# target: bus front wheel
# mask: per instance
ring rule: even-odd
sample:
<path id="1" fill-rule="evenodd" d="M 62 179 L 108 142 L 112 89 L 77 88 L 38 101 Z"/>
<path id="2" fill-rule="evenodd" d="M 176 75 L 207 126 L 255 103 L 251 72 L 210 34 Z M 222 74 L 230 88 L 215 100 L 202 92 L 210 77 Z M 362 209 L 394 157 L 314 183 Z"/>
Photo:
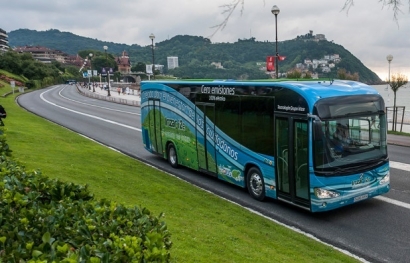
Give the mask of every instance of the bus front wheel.
<path id="1" fill-rule="evenodd" d="M 247 176 L 247 187 L 250 194 L 253 198 L 262 201 L 265 197 L 265 188 L 263 176 L 258 168 L 253 167 L 248 171 Z"/>
<path id="2" fill-rule="evenodd" d="M 167 148 L 167 156 L 169 164 L 174 168 L 177 168 L 178 166 L 178 159 L 176 150 L 174 144 L 170 143 Z"/>

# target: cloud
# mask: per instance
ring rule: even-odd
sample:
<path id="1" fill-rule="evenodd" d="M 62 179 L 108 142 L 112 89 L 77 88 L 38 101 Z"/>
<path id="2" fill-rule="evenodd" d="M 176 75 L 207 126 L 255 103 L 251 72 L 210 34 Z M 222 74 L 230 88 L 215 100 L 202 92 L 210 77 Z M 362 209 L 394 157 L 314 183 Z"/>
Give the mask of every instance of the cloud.
<path id="1" fill-rule="evenodd" d="M 152 42 L 148 36 L 154 32 L 156 42 L 163 41 L 177 35 L 193 35 L 207 37 L 212 36 L 212 42 L 234 42 L 240 39 L 254 37 L 259 41 L 275 41 L 275 18 L 270 11 L 273 4 L 265 0 L 244 0 L 243 11 L 241 5 L 233 12 L 225 28 L 215 33 L 213 26 L 220 24 L 225 18 L 221 5 L 233 3 L 233 0 L 159 0 L 155 1 L 133 0 L 100 1 L 92 0 L 83 1 L 75 0 L 65 1 L 33 0 L 21 0 L 17 1 L 3 0 L 0 15 L 2 21 L 0 28 L 9 31 L 24 28 L 41 31 L 51 29 L 70 32 L 82 36 L 118 43 L 148 45 Z M 354 6 L 347 12 L 342 9 L 345 1 L 314 0 L 310 1 L 298 0 L 276 0 L 274 4 L 280 8 L 278 19 L 278 41 L 293 39 L 298 35 L 303 35 L 313 30 L 314 34 L 324 34 L 327 39 L 343 46 L 383 79 L 387 79 L 388 65 L 386 57 L 390 53 L 394 57 L 391 66 L 391 73 L 399 72 L 410 76 L 410 39 L 407 34 L 410 30 L 410 17 L 407 6 L 402 6 L 403 13 L 399 13 L 398 22 L 394 20 L 394 14 L 392 8 L 384 7 L 378 0 L 354 1 Z"/>

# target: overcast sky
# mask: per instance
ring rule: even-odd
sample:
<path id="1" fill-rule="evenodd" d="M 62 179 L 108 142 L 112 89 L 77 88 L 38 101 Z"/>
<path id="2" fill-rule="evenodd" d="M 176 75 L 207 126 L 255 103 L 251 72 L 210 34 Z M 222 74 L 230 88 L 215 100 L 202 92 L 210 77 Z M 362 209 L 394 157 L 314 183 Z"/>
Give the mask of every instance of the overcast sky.
<path id="1" fill-rule="evenodd" d="M 289 40 L 312 30 L 314 34 L 324 34 L 327 39 L 343 46 L 379 76 L 383 80 L 388 79 L 389 66 L 385 56 L 393 55 L 389 74 L 402 73 L 410 77 L 410 18 L 408 0 L 403 0 L 402 13 L 399 13 L 398 21 L 394 20 L 392 9 L 384 6 L 377 0 L 354 0 L 355 5 L 347 12 L 342 10 L 346 0 L 244 0 L 243 11 L 241 5 L 233 12 L 225 28 L 215 33 L 213 26 L 220 24 L 225 18 L 222 5 L 232 3 L 237 0 L 119 0 L 112 1 L 93 0 L 0 0 L 0 27 L 8 32 L 19 29 L 28 29 L 41 31 L 52 29 L 73 33 L 77 35 L 115 43 L 136 44 L 144 46 L 152 44 L 149 36 L 152 32 L 155 36 L 155 42 L 160 42 L 178 35 L 189 35 L 211 37 L 211 42 L 235 42 L 239 39 L 254 37 L 258 41 L 275 41 L 275 18 L 271 11 L 273 4 L 281 8 L 278 17 L 278 41 Z M 272 56 L 275 48 L 272 44 Z"/>

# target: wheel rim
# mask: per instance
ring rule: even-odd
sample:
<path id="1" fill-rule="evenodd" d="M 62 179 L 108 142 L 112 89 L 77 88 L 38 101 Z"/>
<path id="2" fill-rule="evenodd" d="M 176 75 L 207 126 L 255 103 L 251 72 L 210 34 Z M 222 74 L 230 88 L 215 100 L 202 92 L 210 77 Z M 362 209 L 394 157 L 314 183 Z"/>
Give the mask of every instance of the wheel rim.
<path id="1" fill-rule="evenodd" d="M 251 190 L 256 196 L 260 196 L 262 194 L 263 188 L 263 183 L 262 179 L 260 175 L 256 173 L 253 173 L 250 178 L 250 186 Z"/>
<path id="2" fill-rule="evenodd" d="M 176 152 L 174 147 L 170 147 L 169 152 L 169 159 L 170 161 L 173 165 L 176 164 L 177 160 Z"/>

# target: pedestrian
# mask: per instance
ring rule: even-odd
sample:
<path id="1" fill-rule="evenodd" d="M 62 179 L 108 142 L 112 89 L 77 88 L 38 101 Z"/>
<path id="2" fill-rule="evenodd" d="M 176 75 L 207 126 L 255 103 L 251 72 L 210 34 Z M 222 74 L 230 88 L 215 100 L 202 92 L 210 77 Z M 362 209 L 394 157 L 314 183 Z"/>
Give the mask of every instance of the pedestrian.
<path id="1" fill-rule="evenodd" d="M 121 93 L 121 88 L 119 86 L 117 89 L 118 95 L 122 94 Z"/>
<path id="2" fill-rule="evenodd" d="M 122 90 L 122 94 L 125 95 L 125 87 L 123 87 Z"/>
<path id="3" fill-rule="evenodd" d="M 129 95 L 129 91 L 130 93 L 129 88 L 127 85 L 126 90 L 126 94 Z"/>
<path id="4" fill-rule="evenodd" d="M 3 106 L 1 104 L 0 106 L 0 126 L 4 126 L 3 120 L 2 119 L 7 117 L 6 111 L 5 110 Z"/>

